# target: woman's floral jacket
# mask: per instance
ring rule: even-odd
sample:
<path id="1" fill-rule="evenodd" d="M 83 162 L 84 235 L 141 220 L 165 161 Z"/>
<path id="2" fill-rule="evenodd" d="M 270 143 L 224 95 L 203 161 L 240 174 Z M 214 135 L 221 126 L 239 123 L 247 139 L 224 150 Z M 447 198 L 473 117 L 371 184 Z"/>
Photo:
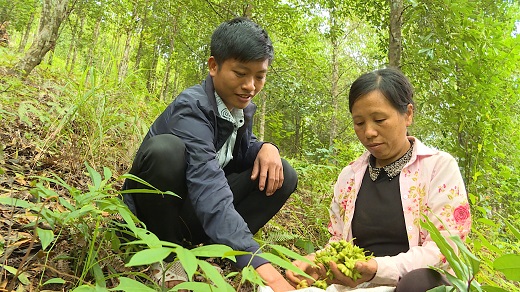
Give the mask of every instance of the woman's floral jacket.
<path id="1" fill-rule="evenodd" d="M 449 269 L 445 258 L 440 252 L 427 231 L 420 227 L 421 215 L 425 213 L 446 238 L 451 235 L 457 235 L 464 240 L 470 230 L 471 220 L 468 201 L 464 183 L 457 162 L 450 154 L 427 147 L 417 139 L 410 136 L 409 139 L 415 140 L 414 147 L 411 159 L 404 167 L 400 174 L 400 186 L 401 198 L 410 249 L 405 253 L 401 253 L 395 256 L 376 257 L 378 268 L 377 273 L 370 283 L 382 285 L 396 285 L 400 278 L 411 270 L 433 266 Z M 342 170 L 334 187 L 334 196 L 331 204 L 329 230 L 332 235 L 330 241 L 337 241 L 341 239 L 352 240 L 351 222 L 353 217 L 356 199 L 364 174 L 368 165 L 369 152 L 365 152 L 362 156 Z"/>

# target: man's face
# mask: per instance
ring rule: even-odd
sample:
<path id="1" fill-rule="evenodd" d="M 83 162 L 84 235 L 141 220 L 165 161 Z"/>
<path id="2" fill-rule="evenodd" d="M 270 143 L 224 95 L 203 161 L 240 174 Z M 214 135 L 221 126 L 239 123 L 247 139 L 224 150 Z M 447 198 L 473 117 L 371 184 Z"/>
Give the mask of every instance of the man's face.
<path id="1" fill-rule="evenodd" d="M 210 57 L 208 61 L 210 75 L 212 76 L 215 89 L 217 93 L 230 111 L 234 108 L 241 109 L 245 108 L 256 94 L 261 91 L 265 83 L 269 63 L 267 59 L 262 61 L 241 62 L 235 59 L 229 59 L 225 61 L 219 66 L 213 57 Z"/>

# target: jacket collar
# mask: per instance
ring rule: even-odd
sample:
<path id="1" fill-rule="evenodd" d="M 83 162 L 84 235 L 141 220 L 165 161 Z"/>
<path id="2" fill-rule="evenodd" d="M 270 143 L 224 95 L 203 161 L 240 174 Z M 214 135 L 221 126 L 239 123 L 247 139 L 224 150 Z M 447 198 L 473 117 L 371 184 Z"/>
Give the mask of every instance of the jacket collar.
<path id="1" fill-rule="evenodd" d="M 202 85 L 208 98 L 208 100 L 212 107 L 213 108 L 216 110 L 217 110 L 217 106 L 216 102 L 215 91 L 213 82 L 212 78 L 210 74 L 208 74 L 206 78 L 203 82 Z"/>
<path id="2" fill-rule="evenodd" d="M 416 160 L 418 156 L 430 156 L 440 152 L 437 150 L 429 147 L 425 145 L 418 139 L 412 136 L 408 136 L 408 139 L 414 141 L 414 145 L 413 149 L 412 156 L 407 164 L 408 166 Z M 369 151 L 365 151 L 360 158 L 351 163 L 352 169 L 356 172 L 367 167 L 368 166 L 370 153 Z"/>

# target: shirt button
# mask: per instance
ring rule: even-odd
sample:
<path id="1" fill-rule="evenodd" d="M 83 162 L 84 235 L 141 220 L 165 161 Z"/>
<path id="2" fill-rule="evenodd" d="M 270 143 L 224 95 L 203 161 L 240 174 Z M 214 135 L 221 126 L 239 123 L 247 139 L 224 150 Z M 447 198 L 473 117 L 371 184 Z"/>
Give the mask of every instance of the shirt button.
<path id="1" fill-rule="evenodd" d="M 414 230 L 413 229 L 412 225 L 411 227 L 410 225 L 407 229 L 410 231 Z"/>
<path id="2" fill-rule="evenodd" d="M 403 197 L 406 201 L 408 199 L 408 195 L 406 195 Z"/>

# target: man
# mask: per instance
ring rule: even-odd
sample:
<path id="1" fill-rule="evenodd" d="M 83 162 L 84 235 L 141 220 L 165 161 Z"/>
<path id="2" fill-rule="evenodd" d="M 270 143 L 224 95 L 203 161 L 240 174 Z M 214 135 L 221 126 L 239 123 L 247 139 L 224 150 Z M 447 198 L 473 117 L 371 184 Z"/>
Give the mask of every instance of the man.
<path id="1" fill-rule="evenodd" d="M 297 186 L 297 174 L 288 163 L 280 158 L 278 148 L 272 144 L 258 141 L 252 132 L 253 115 L 257 107 L 250 101 L 264 86 L 268 69 L 273 59 L 273 47 L 268 34 L 255 23 L 245 18 L 237 18 L 220 24 L 211 37 L 211 55 L 208 60 L 209 74 L 205 81 L 182 92 L 153 123 L 137 153 L 130 172 L 163 191 L 172 191 L 181 197 L 141 194 L 126 196 L 125 201 L 150 230 L 162 240 L 178 243 L 188 247 L 201 243 L 216 243 L 228 245 L 235 250 L 258 252 L 259 246 L 253 239 L 253 235 L 277 213 Z M 271 264 L 259 257 L 239 256 L 236 264 L 239 269 L 250 263 L 274 291 L 285 291 L 294 289 Z M 185 279 L 185 272 L 174 263 L 175 276 L 166 279 L 170 287 Z M 127 179 L 124 189 L 139 189 L 145 186 Z"/>

